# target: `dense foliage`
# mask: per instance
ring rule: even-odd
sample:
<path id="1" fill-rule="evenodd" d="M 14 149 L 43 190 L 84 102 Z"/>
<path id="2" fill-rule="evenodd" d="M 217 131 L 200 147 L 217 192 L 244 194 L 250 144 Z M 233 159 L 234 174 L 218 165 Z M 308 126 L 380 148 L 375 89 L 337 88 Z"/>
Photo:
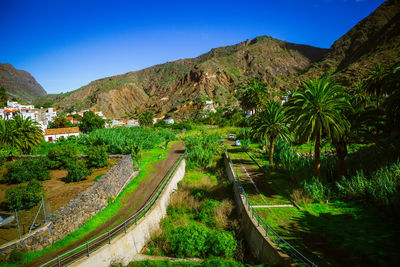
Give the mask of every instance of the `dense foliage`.
<path id="1" fill-rule="evenodd" d="M 120 127 L 118 128 L 113 128 L 98 130 L 96 130 L 89 134 L 86 142 L 91 145 L 101 145 L 106 146 L 109 153 L 112 154 L 134 154 L 136 149 L 145 150 L 154 148 L 157 146 L 175 139 L 174 134 L 165 129 L 159 129 L 136 127 Z"/>
<path id="2" fill-rule="evenodd" d="M 29 153 L 37 147 L 43 139 L 43 134 L 42 130 L 40 126 L 37 122 L 32 121 L 29 117 L 25 119 L 21 116 L 14 116 L 13 118 L 8 120 L 0 119 L 0 148 L 16 148 L 19 152 L 24 154 Z"/>
<path id="3" fill-rule="evenodd" d="M 28 182 L 30 183 L 15 186 L 10 188 L 6 191 L 6 197 L 7 203 L 9 210 L 16 210 L 29 209 L 37 205 L 41 200 L 41 196 L 43 193 L 43 187 L 41 183 L 35 180 Z"/>
<path id="4" fill-rule="evenodd" d="M 222 152 L 221 140 L 219 137 L 210 135 L 205 135 L 201 136 L 188 136 L 185 141 L 185 144 L 187 153 L 188 167 L 206 167 L 211 164 L 214 158 L 217 154 Z"/>
<path id="5" fill-rule="evenodd" d="M 61 116 L 57 116 L 53 121 L 49 122 L 48 127 L 49 128 L 64 128 L 71 127 L 73 126 L 71 121 L 67 120 L 65 117 Z"/>
<path id="6" fill-rule="evenodd" d="M 84 178 L 88 176 L 92 173 L 92 170 L 87 167 L 84 161 L 72 161 L 68 163 L 67 168 L 68 173 L 66 179 L 67 182 L 78 182 L 82 180 Z"/>
<path id="7" fill-rule="evenodd" d="M 18 160 L 12 163 L 8 164 L 7 168 L 8 170 L 7 174 L 3 177 L 3 181 L 7 183 L 18 183 L 27 182 L 33 180 L 37 180 L 41 181 L 50 179 L 50 172 L 48 168 L 49 164 L 47 158 L 41 159 L 24 159 Z"/>
<path id="8" fill-rule="evenodd" d="M 109 165 L 107 148 L 104 146 L 92 146 L 87 149 L 86 154 L 87 154 L 86 163 L 89 168 L 99 168 L 104 167 Z"/>
<path id="9" fill-rule="evenodd" d="M 191 224 L 188 226 L 180 226 L 171 230 L 171 231 L 167 233 L 167 239 L 171 245 L 171 251 L 178 257 L 205 257 L 210 255 L 228 257 L 228 258 L 233 257 L 234 253 L 235 253 L 237 244 L 233 236 L 228 232 L 224 231 L 212 230 L 200 224 Z"/>
<path id="10" fill-rule="evenodd" d="M 153 125 L 153 114 L 149 112 L 146 111 L 141 114 L 140 114 L 139 118 L 139 122 L 140 126 L 145 127 L 149 127 Z"/>
<path id="11" fill-rule="evenodd" d="M 96 114 L 92 111 L 86 111 L 83 115 L 82 120 L 79 124 L 79 130 L 83 132 L 84 133 L 88 133 L 93 131 L 97 129 L 101 129 L 105 127 L 105 120 L 98 115 Z"/>
<path id="12" fill-rule="evenodd" d="M 65 146 L 55 146 L 50 149 L 48 153 L 48 157 L 50 161 L 50 167 L 53 169 L 65 169 L 67 168 L 69 163 L 72 162 L 76 162 L 78 159 L 78 151 L 76 147 L 72 145 L 67 145 Z"/>

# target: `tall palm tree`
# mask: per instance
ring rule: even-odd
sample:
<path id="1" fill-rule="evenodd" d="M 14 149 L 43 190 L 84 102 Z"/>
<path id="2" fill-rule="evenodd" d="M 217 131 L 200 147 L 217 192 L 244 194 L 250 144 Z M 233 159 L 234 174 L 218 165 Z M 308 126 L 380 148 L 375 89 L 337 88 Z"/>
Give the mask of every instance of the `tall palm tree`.
<path id="1" fill-rule="evenodd" d="M 267 93 L 268 89 L 264 83 L 257 79 L 252 79 L 247 82 L 247 83 L 242 90 L 239 98 L 243 109 L 256 113 L 260 110 L 263 104 L 263 103 L 267 97 Z"/>
<path id="2" fill-rule="evenodd" d="M 343 94 L 343 89 L 337 85 L 329 78 L 322 78 L 303 82 L 298 91 L 294 92 L 291 99 L 287 103 L 288 108 L 287 112 L 291 123 L 291 129 L 295 131 L 301 141 L 314 141 L 315 173 L 316 178 L 320 178 L 320 151 L 321 139 L 323 134 L 331 140 L 334 138 L 338 139 L 345 131 L 349 126 L 349 121 L 342 115 L 342 110 L 347 109 L 349 105 Z"/>
<path id="3" fill-rule="evenodd" d="M 380 104 L 380 100 L 382 95 L 385 91 L 385 83 L 386 77 L 388 73 L 387 69 L 385 65 L 378 63 L 380 64 L 373 65 L 375 66 L 371 69 L 369 74 L 366 80 L 366 90 L 371 94 L 375 94 L 376 98 L 376 108 L 378 109 Z"/>
<path id="4" fill-rule="evenodd" d="M 275 142 L 277 138 L 285 139 L 289 139 L 289 132 L 287 124 L 287 119 L 284 108 L 279 102 L 273 100 L 269 100 L 265 105 L 265 109 L 257 115 L 253 122 L 253 126 L 254 132 L 259 134 L 265 137 L 267 147 L 267 141 L 266 137 L 270 138 L 269 139 L 269 161 L 271 165 L 274 165 L 273 159 L 274 147 Z"/>
<path id="5" fill-rule="evenodd" d="M 14 138 L 14 145 L 23 153 L 28 153 L 32 151 L 36 146 L 38 146 L 43 139 L 43 132 L 40 126 L 37 122 L 31 120 L 29 117 L 25 119 L 19 115 L 14 117 L 13 116 Z"/>

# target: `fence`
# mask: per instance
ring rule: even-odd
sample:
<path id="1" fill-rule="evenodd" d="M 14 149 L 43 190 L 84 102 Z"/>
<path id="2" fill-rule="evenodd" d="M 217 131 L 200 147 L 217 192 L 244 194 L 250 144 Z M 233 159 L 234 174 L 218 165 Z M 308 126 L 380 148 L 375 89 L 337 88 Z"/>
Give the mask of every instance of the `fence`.
<path id="1" fill-rule="evenodd" d="M 83 257 L 87 256 L 89 257 L 91 253 L 105 245 L 110 244 L 112 239 L 122 233 L 126 233 L 127 229 L 132 226 L 136 224 L 152 207 L 157 200 L 177 168 L 186 154 L 186 150 L 184 153 L 177 161 L 171 169 L 166 177 L 162 183 L 158 187 L 155 191 L 156 191 L 152 198 L 138 211 L 123 222 L 105 233 L 59 256 L 39 266 L 63 266 L 71 263 Z"/>
<path id="2" fill-rule="evenodd" d="M 239 194 L 243 197 L 245 208 L 247 207 L 253 219 L 257 222 L 257 226 L 262 228 L 265 232 L 265 236 L 275 243 L 282 251 L 293 259 L 296 263 L 300 263 L 309 266 L 318 266 L 310 260 L 300 252 L 291 245 L 283 238 L 270 227 L 257 212 L 250 204 L 245 191 L 239 179 L 235 169 L 233 167 L 233 163 L 226 148 L 223 143 L 225 150 L 225 154 L 228 160 L 231 165 L 234 178 L 234 183 L 235 187 L 239 189 Z"/>

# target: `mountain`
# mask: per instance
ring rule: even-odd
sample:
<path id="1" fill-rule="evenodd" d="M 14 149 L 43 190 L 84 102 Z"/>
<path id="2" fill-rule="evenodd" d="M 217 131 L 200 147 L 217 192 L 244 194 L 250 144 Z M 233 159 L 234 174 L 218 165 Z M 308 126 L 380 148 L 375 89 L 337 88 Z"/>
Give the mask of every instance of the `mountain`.
<path id="1" fill-rule="evenodd" d="M 9 95 L 25 101 L 30 101 L 37 97 L 41 96 L 46 95 L 46 91 L 42 87 L 35 79 L 31 74 L 23 70 L 15 69 L 12 65 L 7 63 L 5 64 L 0 63 L 0 87 L 4 87 Z"/>
<path id="2" fill-rule="evenodd" d="M 303 80 L 308 78 L 328 74 L 333 75 L 338 82 L 345 86 L 353 86 L 358 82 L 362 80 L 373 66 L 378 63 L 382 63 L 386 65 L 390 65 L 399 60 L 400 52 L 400 1 L 396 0 L 391 0 L 385 2 L 367 17 L 362 20 L 333 44 L 323 60 L 313 66 L 298 79 Z"/>
<path id="3" fill-rule="evenodd" d="M 183 59 L 120 75 L 100 79 L 69 93 L 39 98 L 37 101 L 54 101 L 61 109 L 94 109 L 101 110 L 107 117 L 120 117 L 135 110 L 140 112 L 146 109 L 155 113 L 170 114 L 176 117 L 183 116 L 189 111 L 197 107 L 197 98 L 201 95 L 211 98 L 219 105 L 229 105 L 237 103 L 235 96 L 239 85 L 249 78 L 257 77 L 264 81 L 275 91 L 286 91 L 297 87 L 302 81 L 330 74 L 341 84 L 350 88 L 363 79 L 375 63 L 393 64 L 400 56 L 400 0 L 390 0 L 384 3 L 335 42 L 330 49 L 324 49 L 281 41 L 265 35 L 230 46 L 216 48 L 196 58 Z"/>
<path id="4" fill-rule="evenodd" d="M 293 44 L 266 36 L 262 36 L 235 45 L 216 48 L 196 58 L 183 59 L 154 66 L 143 70 L 131 72 L 94 81 L 87 85 L 67 94 L 56 96 L 56 103 L 63 108 L 74 108 L 80 110 L 89 108 L 101 110 L 109 117 L 120 117 L 139 108 L 139 110 L 148 109 L 156 113 L 163 113 L 184 112 L 193 107 L 195 98 L 200 95 L 208 96 L 221 105 L 226 105 L 235 102 L 235 88 L 248 77 L 258 77 L 267 82 L 274 88 L 278 88 L 287 82 L 286 80 L 306 70 L 312 62 L 319 61 L 328 50 L 305 45 Z M 40 99 L 36 101 L 45 101 Z"/>

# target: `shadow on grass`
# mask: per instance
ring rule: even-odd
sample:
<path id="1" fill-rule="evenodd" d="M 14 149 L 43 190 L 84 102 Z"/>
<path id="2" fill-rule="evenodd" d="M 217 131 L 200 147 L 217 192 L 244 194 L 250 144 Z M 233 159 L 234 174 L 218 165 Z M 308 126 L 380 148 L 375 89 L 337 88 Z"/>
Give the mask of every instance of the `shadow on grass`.
<path id="1" fill-rule="evenodd" d="M 400 266 L 400 261 L 398 254 L 398 243 L 400 240 L 400 228 L 395 220 L 382 220 L 381 216 L 375 212 L 363 207 L 346 203 L 340 203 L 337 208 L 352 209 L 350 213 L 337 214 L 330 212 L 321 212 L 313 214 L 313 211 L 303 211 L 300 216 L 292 219 L 288 225 L 284 227 L 286 231 L 285 238 L 291 239 L 290 243 L 304 253 L 318 264 L 322 266 L 327 265 L 327 262 L 335 266 L 379 266 L 383 265 L 394 266 Z M 312 255 L 311 251 L 320 258 Z"/>

